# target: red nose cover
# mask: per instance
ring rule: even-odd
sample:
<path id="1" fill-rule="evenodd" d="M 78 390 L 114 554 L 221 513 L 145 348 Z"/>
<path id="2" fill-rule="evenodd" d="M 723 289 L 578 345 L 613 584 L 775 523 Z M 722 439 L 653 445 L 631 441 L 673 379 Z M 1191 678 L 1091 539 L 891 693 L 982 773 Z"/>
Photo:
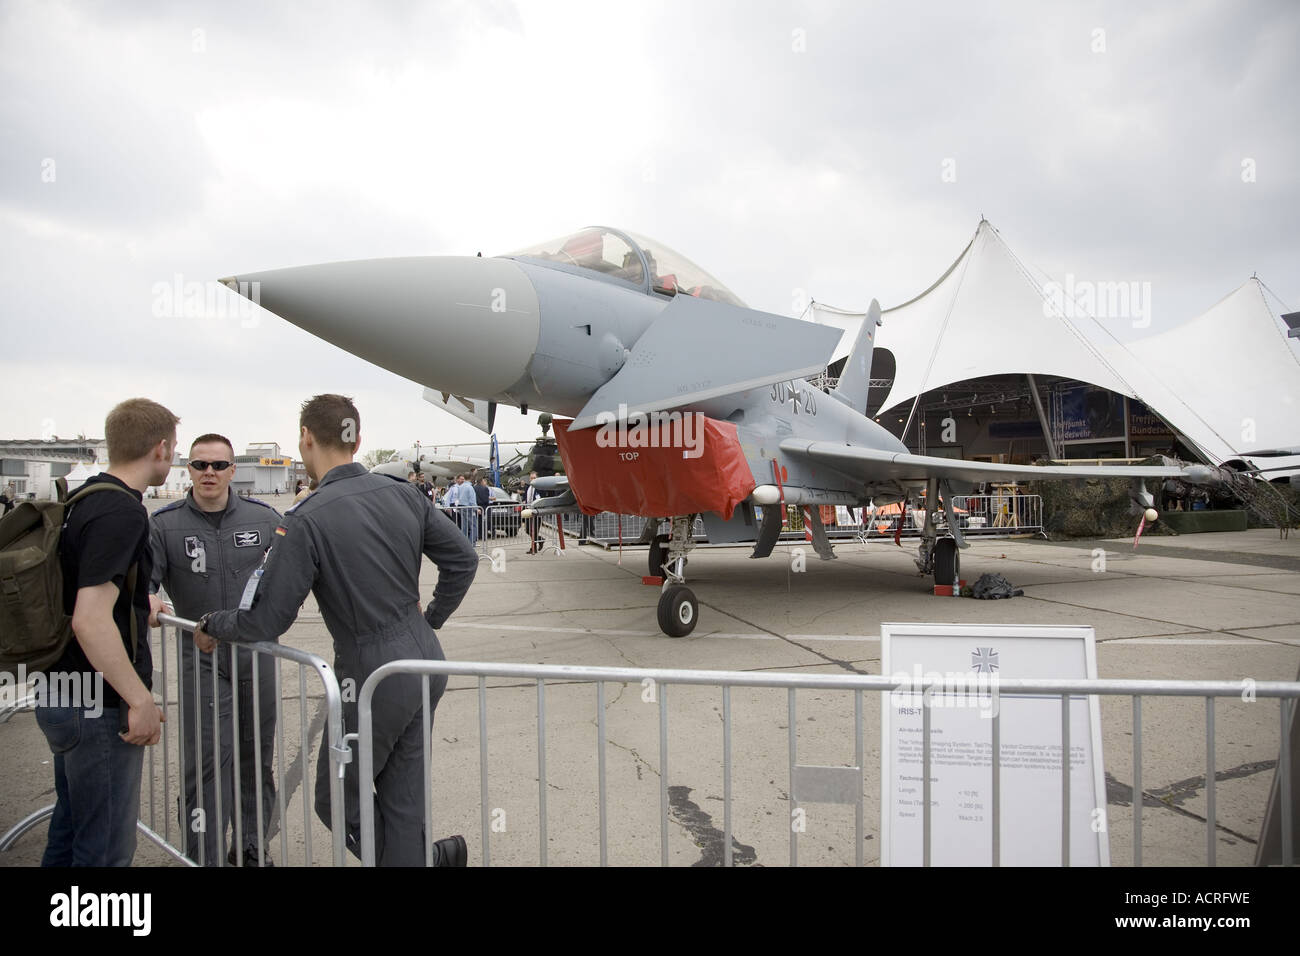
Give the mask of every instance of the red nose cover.
<path id="1" fill-rule="evenodd" d="M 647 517 L 665 517 L 712 511 L 729 520 L 736 505 L 752 493 L 756 484 L 739 443 L 736 425 L 694 413 L 653 425 L 619 423 L 569 432 L 570 420 L 555 419 L 555 432 L 568 481 L 583 512 L 592 516 L 603 511 Z"/>

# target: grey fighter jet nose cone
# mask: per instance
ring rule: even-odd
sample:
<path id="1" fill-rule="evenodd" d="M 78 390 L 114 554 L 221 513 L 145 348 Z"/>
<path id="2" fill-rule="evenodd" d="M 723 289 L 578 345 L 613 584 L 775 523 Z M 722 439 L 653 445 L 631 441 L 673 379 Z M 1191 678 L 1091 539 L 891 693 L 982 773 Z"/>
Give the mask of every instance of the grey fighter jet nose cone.
<path id="1" fill-rule="evenodd" d="M 540 320 L 537 293 L 523 270 L 508 259 L 469 257 L 413 257 L 338 262 L 238 275 L 220 280 L 227 286 L 285 320 L 356 355 L 430 388 L 457 394 L 490 395 L 498 394 L 522 378 L 539 342 Z"/>

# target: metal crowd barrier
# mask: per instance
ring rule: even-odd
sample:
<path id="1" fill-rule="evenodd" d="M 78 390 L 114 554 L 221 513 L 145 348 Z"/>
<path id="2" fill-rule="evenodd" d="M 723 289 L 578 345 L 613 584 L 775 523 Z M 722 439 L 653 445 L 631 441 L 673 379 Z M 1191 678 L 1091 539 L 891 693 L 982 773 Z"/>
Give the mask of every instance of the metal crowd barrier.
<path id="1" fill-rule="evenodd" d="M 440 505 L 435 502 L 433 506 L 440 510 L 460 528 L 461 532 L 471 539 L 476 545 L 483 540 L 483 509 L 476 506 L 446 506 Z"/>
<path id="2" fill-rule="evenodd" d="M 242 792 L 240 763 L 239 692 L 231 689 L 231 714 L 223 716 L 216 655 L 229 655 L 231 682 L 237 684 L 239 654 L 248 657 L 255 689 L 263 666 L 272 667 L 275 691 L 276 807 L 280 866 L 289 864 L 285 785 L 286 778 L 281 661 L 297 663 L 299 707 L 303 864 L 311 866 L 314 777 L 309 771 L 312 737 L 307 714 L 307 670 L 314 671 L 322 684 L 326 723 L 323 731 L 329 743 L 332 865 L 345 866 L 345 833 L 342 772 L 351 755 L 344 742 L 341 692 L 333 669 L 319 656 L 273 643 L 221 643 L 213 652 L 211 674 L 213 712 L 194 721 L 192 740 L 186 741 L 182 728 L 188 694 L 201 701 L 202 668 L 196 663 L 189 686 L 183 678 L 183 644 L 191 642 L 195 622 L 161 613 L 159 630 L 149 632 L 155 659 L 154 694 L 166 717 L 159 743 L 146 748 L 144 771 L 148 789 L 142 781 L 138 831 L 180 863 L 201 866 L 207 864 L 205 840 L 199 832 L 197 860 L 186 857 L 187 827 L 185 800 L 185 755 L 188 748 L 202 755 L 204 724 L 211 723 L 214 807 L 206 807 L 204 774 L 207 755 L 195 762 L 195 808 L 207 827 L 219 828 L 217 866 L 227 866 L 227 843 L 222 811 L 221 739 L 223 719 L 231 723 L 232 765 L 234 808 L 230 808 L 237 867 L 243 865 L 242 817 L 238 805 Z M 268 858 L 262 800 L 261 736 L 262 718 L 257 692 L 252 697 L 259 866 Z M 53 804 L 28 816 L 0 838 L 0 851 L 7 850 L 18 838 L 53 814 Z"/>
<path id="3" fill-rule="evenodd" d="M 522 510 L 527 506 L 518 502 L 495 502 L 483 509 L 482 520 L 483 534 L 481 540 L 486 547 L 494 543 L 511 542 L 526 535 L 528 521 L 522 517 Z"/>
<path id="4" fill-rule="evenodd" d="M 787 803 L 793 817 L 803 791 L 806 803 L 831 802 L 855 806 L 855 862 L 864 865 L 864 759 L 863 694 L 894 692 L 922 695 L 923 861 L 928 867 L 931 859 L 931 695 L 951 689 L 942 678 L 904 679 L 871 675 L 802 674 L 511 664 L 411 660 L 390 662 L 375 670 L 362 686 L 359 698 L 359 777 L 373 779 L 372 699 L 382 681 L 396 674 L 421 674 L 425 701 L 424 769 L 427 861 L 432 856 L 430 744 L 428 719 L 429 677 L 437 675 L 477 677 L 482 864 L 490 865 L 487 678 L 520 678 L 536 681 L 537 770 L 540 865 L 547 865 L 547 811 L 546 680 L 595 683 L 599 857 L 602 867 L 608 864 L 605 683 L 640 684 L 655 682 L 659 729 L 659 825 L 661 866 L 669 865 L 669 751 L 668 690 L 671 685 L 713 686 L 721 690 L 724 832 L 724 867 L 732 864 L 732 687 L 785 689 L 787 693 L 788 761 Z M 1207 816 L 1206 823 L 1207 865 L 1216 865 L 1215 699 L 1279 698 L 1282 864 L 1292 867 L 1292 822 L 1296 810 L 1289 766 L 1291 713 L 1300 694 L 1300 682 L 1136 680 L 1042 680 L 1012 679 L 998 681 L 995 693 L 1060 697 L 1061 703 L 1062 866 L 1070 860 L 1070 698 L 1076 695 L 1130 696 L 1133 704 L 1133 820 L 1134 866 L 1142 866 L 1142 702 L 1145 697 L 1191 697 L 1205 700 Z M 854 796 L 828 795 L 840 788 L 828 772 L 844 773 L 845 768 L 805 766 L 798 764 L 796 692 L 801 688 L 854 694 L 854 765 L 858 780 Z M 1002 822 L 999 798 L 1001 716 L 995 709 L 991 721 L 992 832 L 993 865 L 997 866 Z M 372 801 L 361 801 L 362 865 L 375 866 L 374 811 Z M 789 864 L 798 865 L 798 831 L 789 827 Z M 703 742 L 693 739 L 689 747 L 697 753 Z"/>
<path id="5" fill-rule="evenodd" d="M 493 549 L 504 546 L 518 552 L 531 547 L 530 522 L 535 523 L 539 537 L 546 540 L 546 550 L 556 552 L 594 536 L 592 529 L 595 518 L 585 515 L 576 509 L 523 518 L 522 510 L 527 506 L 521 503 L 502 503 L 493 504 L 484 509 L 481 521 L 486 533 L 480 536 L 478 543 L 485 556 L 490 556 Z M 637 530 L 638 537 L 641 529 L 639 524 Z"/>
<path id="6" fill-rule="evenodd" d="M 1001 537 L 1036 533 L 1042 530 L 1042 500 L 1040 495 L 994 495 L 953 496 L 954 511 L 961 531 L 968 537 Z M 892 538 L 897 530 L 898 512 L 896 504 L 871 514 L 859 507 L 851 517 L 846 507 L 837 507 L 835 524 L 824 522 L 831 540 L 847 534 L 862 542 L 877 538 Z M 919 507 L 912 507 L 906 515 L 901 532 L 901 537 L 914 538 L 921 534 L 925 512 Z M 934 514 L 935 525 L 942 533 L 947 527 L 947 514 L 941 509 Z"/>
<path id="7" fill-rule="evenodd" d="M 992 494 L 986 495 L 954 496 L 954 508 L 966 513 L 957 515 L 963 531 L 968 534 L 986 534 L 1036 532 L 1043 528 L 1042 500 L 1040 495 L 1012 494 Z"/>
<path id="8" fill-rule="evenodd" d="M 592 519 L 592 538 L 617 542 L 621 538 L 624 544 L 635 542 L 640 538 L 647 519 L 641 516 L 621 515 L 607 512 L 603 512 Z"/>

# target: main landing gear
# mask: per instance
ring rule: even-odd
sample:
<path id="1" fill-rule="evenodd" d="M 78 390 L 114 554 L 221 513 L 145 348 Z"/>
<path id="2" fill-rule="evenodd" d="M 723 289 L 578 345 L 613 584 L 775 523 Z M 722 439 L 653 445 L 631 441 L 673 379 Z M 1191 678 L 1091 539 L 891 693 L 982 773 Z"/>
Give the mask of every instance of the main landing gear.
<path id="1" fill-rule="evenodd" d="M 650 543 L 649 572 L 651 576 L 662 577 L 664 581 L 657 611 L 658 622 L 662 632 L 671 637 L 684 637 L 692 632 L 698 619 L 698 602 L 692 590 L 685 586 L 685 569 L 687 562 L 687 552 L 694 547 L 693 523 L 694 515 L 674 516 L 670 521 L 671 534 L 653 536 Z"/>
<path id="2" fill-rule="evenodd" d="M 941 481 L 937 478 L 929 478 L 925 500 L 925 516 L 916 564 L 922 574 L 932 573 L 935 586 L 958 586 L 960 581 L 960 549 L 967 547 L 952 505 L 952 492 L 947 481 Z M 941 500 L 951 537 L 939 538 L 935 515 Z"/>

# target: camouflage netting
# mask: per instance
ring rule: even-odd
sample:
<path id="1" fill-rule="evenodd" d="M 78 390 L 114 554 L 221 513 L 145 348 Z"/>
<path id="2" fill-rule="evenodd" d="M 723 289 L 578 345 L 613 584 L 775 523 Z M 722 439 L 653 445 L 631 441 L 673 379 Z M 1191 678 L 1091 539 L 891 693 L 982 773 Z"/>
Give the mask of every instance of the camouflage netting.
<path id="1" fill-rule="evenodd" d="M 1295 528 L 1300 527 L 1300 487 L 1286 483 L 1270 483 L 1267 493 L 1258 493 L 1258 507 L 1248 511 L 1248 526 L 1252 528 L 1261 527 L 1280 527 Z"/>
<path id="2" fill-rule="evenodd" d="M 1044 530 L 1050 539 L 1058 540 L 1072 538 L 1112 538 L 1132 536 L 1136 531 L 1140 518 L 1130 513 L 1129 478 L 1085 478 L 1081 479 L 1030 482 L 1029 493 L 1041 495 Z M 1165 533 L 1159 520 L 1143 534 Z"/>
<path id="3" fill-rule="evenodd" d="M 1130 480 L 1125 478 L 1090 478 L 1064 481 L 1029 482 L 1030 493 L 1042 495 L 1044 531 L 1051 539 L 1128 537 L 1136 533 L 1140 517 L 1130 511 Z M 1218 483 L 1205 489 L 1204 499 L 1217 508 L 1240 508 L 1246 510 L 1250 527 L 1296 527 L 1300 516 L 1300 495 L 1295 487 L 1288 484 L 1269 484 L 1220 468 Z M 1154 494 L 1158 512 L 1173 507 L 1164 492 L 1166 487 L 1160 481 L 1147 481 L 1147 489 Z M 1144 534 L 1172 534 L 1158 521 L 1145 529 Z M 1151 458 L 1141 464 L 1164 465 L 1174 463 L 1164 458 Z M 1172 486 L 1186 492 L 1181 482 L 1172 482 Z"/>

